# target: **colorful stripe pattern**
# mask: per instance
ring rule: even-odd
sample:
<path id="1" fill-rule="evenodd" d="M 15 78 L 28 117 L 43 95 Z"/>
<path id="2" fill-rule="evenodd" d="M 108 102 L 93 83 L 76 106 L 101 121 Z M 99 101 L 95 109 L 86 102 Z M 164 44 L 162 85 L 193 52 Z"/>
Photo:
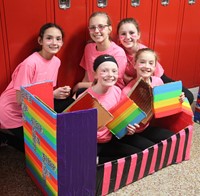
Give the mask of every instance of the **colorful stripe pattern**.
<path id="1" fill-rule="evenodd" d="M 142 178 L 172 164 L 179 163 L 190 158 L 190 151 L 192 135 L 192 126 L 188 126 L 188 127 L 182 130 L 178 133 L 167 139 L 147 149 L 140 153 L 136 154 L 110 162 L 100 165 L 97 168 L 96 195 L 106 195 L 121 188 Z"/>
<path id="2" fill-rule="evenodd" d="M 56 119 L 57 115 L 50 110 L 49 108 L 44 105 L 24 88 L 22 88 L 23 99 L 23 103 L 22 108 L 23 108 L 24 128 L 24 138 L 25 144 L 26 160 L 27 172 L 31 174 L 35 183 L 40 185 L 40 188 L 45 195 L 58 195 L 58 188 L 57 165 L 57 160 L 56 137 Z M 38 86 L 38 92 L 40 89 Z"/>
<path id="3" fill-rule="evenodd" d="M 118 105 L 110 110 L 110 112 L 114 117 L 114 118 L 111 122 L 106 125 L 111 132 L 119 139 L 123 137 L 127 132 L 127 130 L 126 128 L 128 124 L 132 124 L 133 125 L 135 123 L 139 124 L 146 116 L 146 115 L 132 100 L 127 97 L 124 97 Z"/>
<path id="4" fill-rule="evenodd" d="M 98 128 L 100 128 L 104 126 L 113 119 L 113 116 L 99 103 L 97 99 L 92 96 L 92 95 L 87 92 L 80 97 L 72 104 L 67 108 L 63 111 L 65 112 L 69 112 L 76 111 L 85 110 L 93 108 L 97 109 L 98 113 Z"/>
<path id="5" fill-rule="evenodd" d="M 197 98 L 196 107 L 195 105 L 194 119 L 195 122 L 200 123 L 200 87 L 199 90 Z"/>
<path id="6" fill-rule="evenodd" d="M 159 118 L 167 116 L 181 112 L 182 108 L 182 104 L 180 103 L 179 98 L 182 92 L 182 82 L 180 81 L 176 81 L 178 82 L 173 82 L 158 86 L 154 87 L 153 90 L 153 105 L 155 118 Z"/>
<path id="7" fill-rule="evenodd" d="M 147 117 L 142 120 L 142 123 L 145 124 L 150 121 L 153 116 L 153 101 L 152 90 L 151 86 L 147 83 L 141 78 L 140 78 L 132 88 L 130 91 L 128 95 L 130 99 L 134 101 L 138 106 L 140 108 L 146 113 Z"/>

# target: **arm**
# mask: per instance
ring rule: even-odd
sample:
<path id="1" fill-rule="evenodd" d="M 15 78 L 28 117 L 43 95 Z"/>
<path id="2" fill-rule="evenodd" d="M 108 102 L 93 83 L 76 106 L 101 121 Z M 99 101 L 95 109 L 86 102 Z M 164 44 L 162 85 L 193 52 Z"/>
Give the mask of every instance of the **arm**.
<path id="1" fill-rule="evenodd" d="M 83 79 L 82 82 L 77 83 L 73 88 L 73 93 L 77 92 L 78 89 L 85 88 L 89 88 L 92 84 L 92 82 L 89 82 L 87 71 L 85 71 L 85 74 Z"/>
<path id="2" fill-rule="evenodd" d="M 16 90 L 16 99 L 18 104 L 21 105 L 22 102 L 22 98 L 20 90 Z"/>
<path id="3" fill-rule="evenodd" d="M 132 135 L 137 132 L 135 131 L 140 128 L 140 125 L 139 125 L 135 123 L 134 125 L 128 124 L 127 129 L 127 135 Z"/>
<path id="4" fill-rule="evenodd" d="M 53 93 L 55 99 L 66 99 L 70 94 L 71 89 L 70 86 L 63 86 L 65 87 L 60 87 L 54 90 Z"/>

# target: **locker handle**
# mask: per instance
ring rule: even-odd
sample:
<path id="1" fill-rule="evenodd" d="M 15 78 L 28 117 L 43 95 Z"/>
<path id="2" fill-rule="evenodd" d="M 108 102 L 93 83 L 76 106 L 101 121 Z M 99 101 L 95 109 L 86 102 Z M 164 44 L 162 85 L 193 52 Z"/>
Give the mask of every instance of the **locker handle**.
<path id="1" fill-rule="evenodd" d="M 188 0 L 189 5 L 195 4 L 196 2 L 196 0 Z"/>
<path id="2" fill-rule="evenodd" d="M 164 6 L 168 6 L 169 4 L 169 0 L 161 0 L 161 4 Z"/>
<path id="3" fill-rule="evenodd" d="M 65 10 L 70 8 L 71 7 L 71 3 L 70 0 L 59 0 L 59 7 L 60 9 L 64 9 Z"/>
<path id="4" fill-rule="evenodd" d="M 97 6 L 101 8 L 107 7 L 107 0 L 97 0 Z"/>
<path id="5" fill-rule="evenodd" d="M 140 0 L 131 0 L 131 4 L 133 7 L 137 7 L 140 6 Z"/>

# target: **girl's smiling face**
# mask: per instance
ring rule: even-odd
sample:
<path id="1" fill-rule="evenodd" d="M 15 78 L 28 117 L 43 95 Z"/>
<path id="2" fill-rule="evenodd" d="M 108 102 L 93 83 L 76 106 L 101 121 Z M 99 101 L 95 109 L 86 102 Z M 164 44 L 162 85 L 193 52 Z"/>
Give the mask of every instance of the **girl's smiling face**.
<path id="1" fill-rule="evenodd" d="M 102 63 L 101 63 L 97 69 L 95 73 L 95 79 L 97 79 L 97 85 L 99 85 L 103 87 L 109 87 L 115 85 L 116 81 L 117 83 L 118 77 L 118 67 L 116 63 L 110 61 L 106 61 Z"/>
<path id="2" fill-rule="evenodd" d="M 112 30 L 112 27 L 108 24 L 108 20 L 106 16 L 104 15 L 97 15 L 95 16 L 91 18 L 90 17 L 89 26 L 89 30 L 90 36 L 94 42 L 99 43 L 103 42 L 104 40 L 108 40 L 109 38 L 109 36 Z"/>
<path id="3" fill-rule="evenodd" d="M 137 76 L 138 78 L 142 77 L 145 80 L 149 79 L 154 73 L 156 66 L 157 59 L 155 55 L 156 54 L 150 51 L 144 51 L 140 53 L 137 58 L 135 63 L 134 68 L 135 68 L 137 72 Z"/>
<path id="4" fill-rule="evenodd" d="M 49 56 L 56 55 L 54 54 L 58 53 L 61 48 L 63 44 L 63 40 L 61 31 L 58 29 L 54 27 L 53 27 L 46 29 L 44 33 L 43 38 L 39 37 L 38 40 L 39 44 L 42 46 L 42 50 L 41 52 L 43 57 L 45 58 Z"/>
<path id="5" fill-rule="evenodd" d="M 140 34 L 137 29 L 135 25 L 132 23 L 125 23 L 121 25 L 118 31 L 119 39 L 121 44 L 126 48 L 131 48 L 135 46 L 138 42 L 138 41 L 140 38 Z"/>

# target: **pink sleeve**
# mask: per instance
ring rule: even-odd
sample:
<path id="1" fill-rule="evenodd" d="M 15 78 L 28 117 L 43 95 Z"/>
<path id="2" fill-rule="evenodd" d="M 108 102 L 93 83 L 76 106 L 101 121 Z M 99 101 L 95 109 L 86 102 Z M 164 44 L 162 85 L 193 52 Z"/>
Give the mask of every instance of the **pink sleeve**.
<path id="1" fill-rule="evenodd" d="M 20 90 L 20 86 L 23 86 L 31 83 L 32 78 L 34 74 L 34 71 L 31 66 L 24 64 L 20 64 L 18 68 L 17 68 L 13 74 L 13 86 L 14 84 L 13 88 L 16 90 Z"/>

